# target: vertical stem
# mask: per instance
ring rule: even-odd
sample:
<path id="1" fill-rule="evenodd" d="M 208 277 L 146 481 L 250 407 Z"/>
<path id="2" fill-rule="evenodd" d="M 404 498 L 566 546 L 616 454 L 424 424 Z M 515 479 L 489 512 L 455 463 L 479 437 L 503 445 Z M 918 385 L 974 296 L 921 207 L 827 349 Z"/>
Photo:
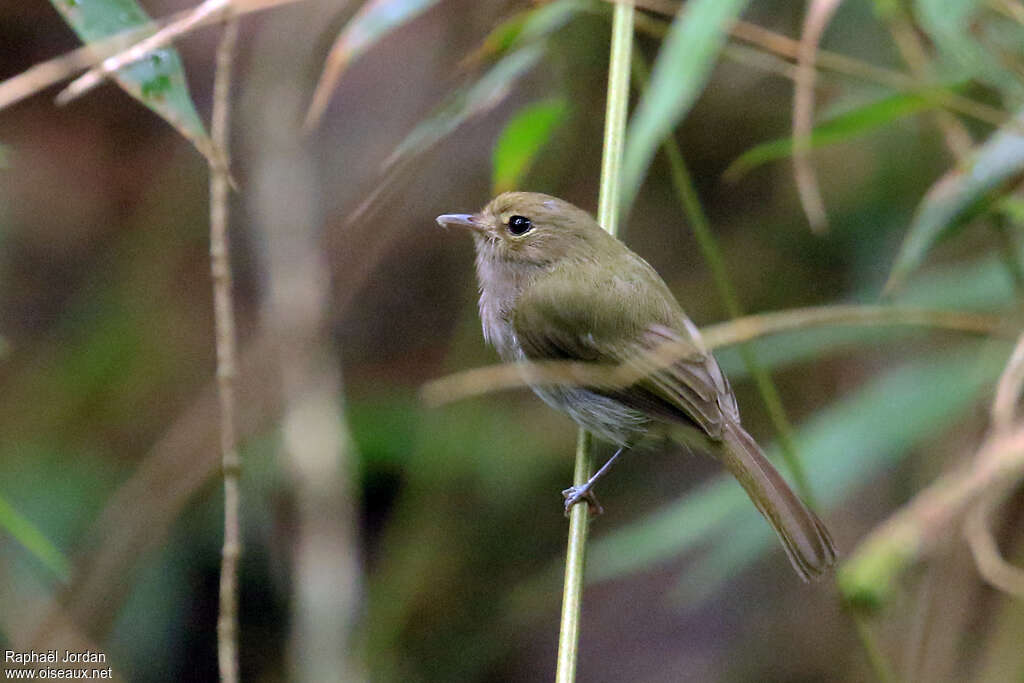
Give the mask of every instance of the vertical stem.
<path id="1" fill-rule="evenodd" d="M 556 676 L 557 683 L 570 683 L 575 681 L 577 660 L 586 545 L 589 508 L 587 502 L 571 507 L 563 595 L 562 612 L 559 633 L 559 643 Z M 590 475 L 592 436 L 582 428 L 578 436 L 574 477 L 574 484 L 578 486 L 586 483 Z"/>
<path id="2" fill-rule="evenodd" d="M 612 236 L 617 234 L 620 209 L 620 171 L 622 163 L 628 109 L 633 38 L 633 6 L 628 1 L 615 4 L 613 18 L 603 151 L 597 220 Z"/>
<path id="3" fill-rule="evenodd" d="M 895 683 L 899 680 L 891 668 L 886 658 L 883 654 L 880 646 L 865 616 L 854 609 L 851 615 L 870 667 L 878 683 Z"/>
<path id="4" fill-rule="evenodd" d="M 611 234 L 616 234 L 618 225 L 620 186 L 619 180 L 628 108 L 630 68 L 633 34 L 634 11 L 631 2 L 617 2 L 613 12 L 606 114 L 597 221 Z M 575 680 L 577 660 L 588 515 L 588 504 L 576 504 L 570 510 L 570 520 L 556 676 L 557 683 L 570 683 Z M 581 429 L 577 444 L 574 478 L 576 487 L 585 484 L 591 473 L 591 436 Z"/>
<path id="5" fill-rule="evenodd" d="M 998 237 L 1000 252 L 1013 283 L 1015 293 L 1019 299 L 1024 298 L 1024 264 L 1021 260 L 1022 251 L 1017 231 L 1018 226 L 1014 225 L 1004 216 L 997 212 L 992 215 L 991 223 L 992 228 Z"/>
<path id="6" fill-rule="evenodd" d="M 210 256 L 214 304 L 218 394 L 220 410 L 220 435 L 224 484 L 224 533 L 219 591 L 219 610 L 217 627 L 218 661 L 221 680 L 230 683 L 238 681 L 238 604 L 237 571 L 241 549 L 240 526 L 240 462 L 235 421 L 235 382 L 237 371 L 237 349 L 232 292 L 232 275 L 229 256 L 228 223 L 229 162 L 230 84 L 234 49 L 237 38 L 237 19 L 228 18 L 217 50 L 211 135 L 215 147 L 223 155 L 219 163 L 211 163 L 210 194 Z"/>

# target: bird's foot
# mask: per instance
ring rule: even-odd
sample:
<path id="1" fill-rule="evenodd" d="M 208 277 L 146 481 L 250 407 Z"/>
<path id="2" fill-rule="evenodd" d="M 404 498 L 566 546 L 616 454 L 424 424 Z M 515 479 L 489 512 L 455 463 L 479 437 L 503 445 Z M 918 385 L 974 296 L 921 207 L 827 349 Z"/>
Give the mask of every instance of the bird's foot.
<path id="1" fill-rule="evenodd" d="M 597 516 L 603 514 L 604 510 L 595 495 L 589 482 L 581 486 L 574 486 L 561 491 L 565 500 L 564 504 L 565 514 L 568 517 L 570 513 L 572 506 L 584 500 L 587 502 L 590 516 Z"/>

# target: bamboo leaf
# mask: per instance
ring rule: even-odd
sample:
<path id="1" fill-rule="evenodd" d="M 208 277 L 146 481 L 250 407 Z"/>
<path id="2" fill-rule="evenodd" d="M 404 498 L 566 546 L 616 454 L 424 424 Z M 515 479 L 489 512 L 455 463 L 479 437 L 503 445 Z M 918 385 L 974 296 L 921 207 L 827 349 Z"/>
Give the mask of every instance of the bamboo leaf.
<path id="1" fill-rule="evenodd" d="M 1024 31 L 1018 22 L 1001 17 L 997 12 L 984 12 L 986 3 L 979 0 L 915 0 L 914 13 L 918 24 L 936 46 L 939 58 L 937 64 L 946 76 L 958 79 L 976 79 L 992 86 L 1019 102 L 1024 92 L 1019 76 L 1004 55 L 1017 53 L 1024 38 Z"/>
<path id="2" fill-rule="evenodd" d="M 565 119 L 568 109 L 567 101 L 563 98 L 555 98 L 531 104 L 524 107 L 508 122 L 499 137 L 495 146 L 492 159 L 493 169 L 493 195 L 518 188 L 537 154 L 549 140 L 555 130 Z"/>
<path id="3" fill-rule="evenodd" d="M 45 566 L 61 579 L 66 580 L 70 574 L 70 565 L 67 559 L 55 545 L 27 518 L 22 515 L 4 498 L 0 495 L 0 528 L 4 529 Z"/>
<path id="4" fill-rule="evenodd" d="M 118 70 L 113 77 L 127 93 L 167 121 L 208 158 L 214 158 L 213 147 L 190 96 L 182 63 L 178 52 L 171 46 L 149 52 L 146 57 Z M 156 27 L 142 8 L 132 0 L 50 0 L 52 4 L 84 43 L 96 42 L 132 28 L 148 27 L 147 31 L 140 39 L 152 33 Z"/>
<path id="5" fill-rule="evenodd" d="M 463 65 L 476 64 L 492 58 L 503 56 L 514 48 L 545 37 L 565 25 L 579 12 L 587 8 L 588 4 L 579 0 L 556 0 L 531 9 L 520 11 L 498 24 L 484 39 L 478 47 L 463 60 Z"/>
<path id="6" fill-rule="evenodd" d="M 745 7 L 748 0 L 690 0 L 682 8 L 672 24 L 652 70 L 650 84 L 641 97 L 629 126 L 623 161 L 622 206 L 629 207 L 658 148 L 689 110 L 702 90 L 725 40 L 728 28 Z"/>
<path id="7" fill-rule="evenodd" d="M 416 126 L 398 146 L 385 163 L 385 167 L 390 167 L 405 157 L 423 152 L 454 131 L 469 119 L 487 112 L 504 100 L 513 84 L 539 61 L 544 52 L 543 44 L 533 44 L 510 54 L 500 60 L 482 77 L 474 83 L 453 93 L 436 112 Z"/>
<path id="8" fill-rule="evenodd" d="M 1012 122 L 997 132 L 962 164 L 939 179 L 930 189 L 920 204 L 903 241 L 885 289 L 889 293 L 902 286 L 907 278 L 922 262 L 926 254 L 937 241 L 947 236 L 984 210 L 1009 186 L 1017 182 L 1024 173 L 1024 136 L 1019 132 L 1024 120 L 1024 114 L 1019 114 Z"/>
<path id="9" fill-rule="evenodd" d="M 315 126 L 321 117 L 339 81 L 349 65 L 387 35 L 415 18 L 437 3 L 437 0 L 368 0 L 344 27 L 335 40 L 327 57 L 306 118 L 306 127 Z"/>
<path id="10" fill-rule="evenodd" d="M 936 99 L 925 93 L 904 93 L 894 95 L 862 106 L 829 119 L 815 127 L 810 137 L 810 146 L 815 149 L 851 139 L 908 116 L 937 107 Z M 760 144 L 745 152 L 730 164 L 723 175 L 728 181 L 735 181 L 751 170 L 766 163 L 791 156 L 793 152 L 793 140 L 792 135 Z"/>

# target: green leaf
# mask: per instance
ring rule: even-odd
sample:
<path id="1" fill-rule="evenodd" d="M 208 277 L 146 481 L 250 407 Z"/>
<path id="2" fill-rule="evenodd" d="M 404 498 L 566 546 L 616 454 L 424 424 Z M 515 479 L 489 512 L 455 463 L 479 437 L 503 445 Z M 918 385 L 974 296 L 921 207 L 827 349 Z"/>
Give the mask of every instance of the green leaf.
<path id="1" fill-rule="evenodd" d="M 454 131 L 469 119 L 487 112 L 504 100 L 513 84 L 539 61 L 544 52 L 543 44 L 533 44 L 503 57 L 486 74 L 473 84 L 457 91 L 447 99 L 435 113 L 415 127 L 398 146 L 385 163 L 385 167 L 390 167 L 405 157 L 423 152 Z"/>
<path id="2" fill-rule="evenodd" d="M 567 101 L 563 98 L 555 98 L 531 104 L 520 109 L 505 126 L 495 146 L 492 159 L 493 165 L 493 195 L 518 188 L 537 154 L 549 140 L 554 131 L 565 119 L 568 109 Z"/>
<path id="3" fill-rule="evenodd" d="M 848 140 L 905 117 L 937 107 L 936 98 L 925 93 L 906 93 L 890 96 L 836 116 L 817 125 L 810 136 L 810 147 L 817 148 Z M 792 156 L 793 150 L 793 138 L 789 136 L 760 144 L 744 153 L 731 163 L 723 175 L 727 180 L 734 181 L 751 170 L 765 163 Z"/>
<path id="4" fill-rule="evenodd" d="M 217 155 L 191 99 L 179 53 L 172 47 L 165 47 L 150 52 L 142 59 L 120 69 L 113 77 L 120 86 L 134 98 L 167 121 L 197 148 L 207 159 L 216 159 Z M 96 42 L 130 29 L 150 27 L 140 40 L 155 31 L 155 26 L 143 9 L 133 0 L 49 0 L 84 43 Z"/>
<path id="5" fill-rule="evenodd" d="M 363 5 L 343 28 L 333 43 L 317 85 L 306 119 L 306 126 L 310 127 L 318 122 L 326 108 L 331 96 L 342 76 L 352 62 L 368 50 L 385 36 L 412 20 L 437 3 L 437 0 L 370 0 Z"/>
<path id="6" fill-rule="evenodd" d="M 1019 76 L 1008 64 L 1005 55 L 1019 53 L 1024 34 L 1018 22 L 1006 19 L 993 12 L 984 12 L 986 3 L 979 0 L 915 0 L 914 11 L 918 25 L 926 32 L 936 47 L 940 57 L 937 64 L 945 75 L 960 79 L 976 79 L 997 88 L 1018 101 L 1024 93 Z M 1013 32 L 1009 35 L 1009 49 L 1002 53 L 998 34 L 1006 34 L 1008 29 Z"/>
<path id="7" fill-rule="evenodd" d="M 623 160 L 622 182 L 623 208 L 630 205 L 658 148 L 689 110 L 702 90 L 725 40 L 728 28 L 745 7 L 748 0 L 691 0 L 684 4 L 671 26 L 653 68 L 649 86 L 641 97 L 629 126 Z"/>
<path id="8" fill-rule="evenodd" d="M 466 61 L 473 62 L 489 56 L 502 56 L 515 47 L 543 38 L 565 25 L 579 12 L 587 8 L 588 4 L 579 0 L 558 0 L 516 13 L 499 24 L 487 35 L 481 44 Z"/>
<path id="9" fill-rule="evenodd" d="M 1023 112 L 993 135 L 962 164 L 939 179 L 927 193 L 918 208 L 901 246 L 885 289 L 889 293 L 902 286 L 909 275 L 920 265 L 929 249 L 939 240 L 965 224 L 983 210 L 1008 187 L 1016 183 L 1024 172 L 1024 134 L 1020 133 L 1024 118 Z"/>
<path id="10" fill-rule="evenodd" d="M 0 496 L 0 526 L 6 531 L 44 565 L 65 582 L 70 577 L 70 565 L 67 559 L 55 545 L 28 519 L 20 514 L 4 497 Z"/>
<path id="11" fill-rule="evenodd" d="M 336 40 L 332 52 L 336 50 L 346 64 L 362 54 L 385 36 L 412 20 L 437 3 L 437 0 L 371 0 L 362 6 L 342 30 Z"/>
<path id="12" fill-rule="evenodd" d="M 868 382 L 865 386 L 814 416 L 799 431 L 796 439 L 814 487 L 827 508 L 835 505 L 882 470 L 896 462 L 910 449 L 951 424 L 997 377 L 1006 356 L 980 358 L 976 349 L 933 355 L 909 363 Z M 767 550 L 778 547 L 774 535 L 735 481 L 723 474 L 682 499 L 592 542 L 588 564 L 589 579 L 597 582 L 650 568 L 704 544 L 715 544 L 687 575 L 684 594 L 688 598 L 709 594 Z M 769 455 L 778 456 L 777 446 L 768 449 Z"/>

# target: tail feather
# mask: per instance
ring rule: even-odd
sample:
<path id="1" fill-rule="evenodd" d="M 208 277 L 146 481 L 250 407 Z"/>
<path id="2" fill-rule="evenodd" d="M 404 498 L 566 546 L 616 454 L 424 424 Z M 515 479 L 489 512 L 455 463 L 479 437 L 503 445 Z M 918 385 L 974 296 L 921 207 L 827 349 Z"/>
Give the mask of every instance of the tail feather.
<path id="1" fill-rule="evenodd" d="M 821 521 L 796 495 L 764 455 L 754 439 L 738 424 L 727 424 L 723 432 L 725 447 L 721 457 L 726 466 L 743 487 L 758 509 L 776 531 L 797 573 L 806 581 L 818 578 L 835 563 L 836 555 L 835 547 L 829 532 Z"/>

